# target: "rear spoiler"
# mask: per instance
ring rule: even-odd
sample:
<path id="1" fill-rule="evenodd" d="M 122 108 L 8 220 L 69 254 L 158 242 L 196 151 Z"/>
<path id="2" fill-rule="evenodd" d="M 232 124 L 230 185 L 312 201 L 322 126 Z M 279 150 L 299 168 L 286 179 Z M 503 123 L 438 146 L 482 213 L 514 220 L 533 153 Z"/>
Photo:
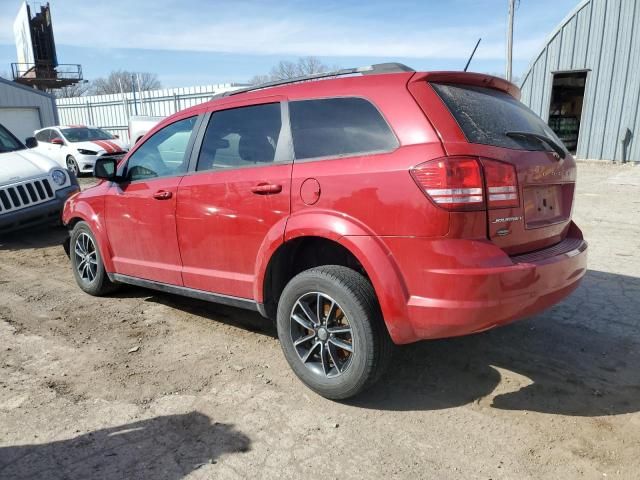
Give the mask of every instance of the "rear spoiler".
<path id="1" fill-rule="evenodd" d="M 484 87 L 490 88 L 504 92 L 519 100 L 521 96 L 521 91 L 516 85 L 502 78 L 484 74 L 455 71 L 438 71 L 434 72 L 418 72 L 412 76 L 409 82 L 411 83 L 423 81 L 443 83 L 459 84 Z"/>

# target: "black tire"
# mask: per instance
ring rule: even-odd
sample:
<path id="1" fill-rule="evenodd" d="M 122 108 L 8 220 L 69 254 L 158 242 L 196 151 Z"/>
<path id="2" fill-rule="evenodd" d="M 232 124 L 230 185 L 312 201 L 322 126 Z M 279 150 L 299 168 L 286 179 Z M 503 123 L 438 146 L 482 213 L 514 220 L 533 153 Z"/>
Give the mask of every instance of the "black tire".
<path id="1" fill-rule="evenodd" d="M 375 383 L 384 372 L 390 363 L 394 347 L 382 318 L 373 287 L 365 277 L 350 268 L 334 265 L 329 265 L 309 269 L 295 276 L 286 286 L 278 302 L 277 325 L 278 335 L 285 358 L 294 372 L 304 384 L 317 393 L 329 399 L 342 400 L 355 396 Z M 319 295 L 315 305 L 321 305 L 314 314 L 329 324 L 335 307 L 335 322 L 340 321 L 343 325 L 314 329 L 304 328 L 294 317 L 300 318 L 305 311 L 300 304 L 313 299 L 313 295 Z M 346 323 L 352 333 L 345 333 L 346 337 L 339 338 L 341 345 L 351 345 L 352 352 L 336 350 L 334 335 L 328 332 L 340 330 Z M 293 341 L 313 336 L 315 337 L 296 346 Z M 326 363 L 323 359 L 323 353 L 330 357 Z M 303 361 L 305 356 L 313 361 Z M 313 313 L 310 307 L 306 312 Z M 328 314 L 326 306 L 329 302 Z M 307 315 L 303 320 L 311 318 Z M 328 334 L 333 340 L 327 339 Z M 329 355 L 333 348 L 334 354 Z M 315 348 L 314 353 L 308 353 Z"/>
<path id="2" fill-rule="evenodd" d="M 73 273 L 79 287 L 85 292 L 94 296 L 102 296 L 112 292 L 118 287 L 110 281 L 104 268 L 104 266 L 97 242 L 90 228 L 86 222 L 81 221 L 76 224 L 71 233 L 69 252 Z M 92 247 L 87 248 L 87 237 L 92 243 Z M 83 262 L 83 257 L 88 260 Z M 86 251 L 86 255 L 82 252 Z"/>
<path id="3" fill-rule="evenodd" d="M 81 172 L 80 173 L 79 167 L 76 160 L 75 159 L 72 155 L 68 155 L 70 156 L 67 156 L 66 161 L 67 169 L 77 178 L 79 177 Z"/>

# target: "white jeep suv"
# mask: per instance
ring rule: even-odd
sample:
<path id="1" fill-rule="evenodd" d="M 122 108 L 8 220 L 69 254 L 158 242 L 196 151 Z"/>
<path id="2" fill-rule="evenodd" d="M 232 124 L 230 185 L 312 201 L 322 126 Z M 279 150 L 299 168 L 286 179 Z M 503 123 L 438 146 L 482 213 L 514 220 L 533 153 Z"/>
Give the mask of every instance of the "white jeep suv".
<path id="1" fill-rule="evenodd" d="M 51 223 L 60 220 L 60 213 L 67 197 L 79 191 L 77 179 L 65 169 L 61 168 L 57 163 L 36 152 L 29 150 L 10 132 L 0 124 L 0 235 L 9 231 L 41 223 Z M 26 143 L 35 144 L 35 139 L 29 138 Z"/>

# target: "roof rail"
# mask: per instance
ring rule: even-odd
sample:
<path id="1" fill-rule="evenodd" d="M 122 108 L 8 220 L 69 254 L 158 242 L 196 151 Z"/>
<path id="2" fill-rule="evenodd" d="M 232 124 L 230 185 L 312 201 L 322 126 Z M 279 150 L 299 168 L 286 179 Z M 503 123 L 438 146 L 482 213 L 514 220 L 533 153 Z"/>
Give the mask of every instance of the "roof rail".
<path id="1" fill-rule="evenodd" d="M 333 77 L 357 74 L 367 75 L 374 74 L 399 73 L 404 72 L 414 72 L 415 70 L 401 63 L 382 63 L 368 66 L 352 68 L 347 68 L 329 72 L 313 74 L 268 82 L 259 84 L 249 87 L 232 91 L 225 92 L 212 96 L 211 99 L 215 99 L 267 88 L 284 85 L 307 81 Z"/>

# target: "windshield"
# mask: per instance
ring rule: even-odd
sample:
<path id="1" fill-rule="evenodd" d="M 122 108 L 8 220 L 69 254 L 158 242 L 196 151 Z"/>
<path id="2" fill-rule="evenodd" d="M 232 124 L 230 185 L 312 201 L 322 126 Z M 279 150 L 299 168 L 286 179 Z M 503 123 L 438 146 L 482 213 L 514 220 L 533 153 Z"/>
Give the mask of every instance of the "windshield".
<path id="1" fill-rule="evenodd" d="M 0 124 L 0 153 L 10 152 L 17 150 L 21 150 L 25 148 L 19 140 L 4 127 Z"/>
<path id="2" fill-rule="evenodd" d="M 60 129 L 67 141 L 74 143 L 79 142 L 98 140 L 110 140 L 115 138 L 113 135 L 101 129 L 97 128 L 77 127 L 72 128 Z"/>

